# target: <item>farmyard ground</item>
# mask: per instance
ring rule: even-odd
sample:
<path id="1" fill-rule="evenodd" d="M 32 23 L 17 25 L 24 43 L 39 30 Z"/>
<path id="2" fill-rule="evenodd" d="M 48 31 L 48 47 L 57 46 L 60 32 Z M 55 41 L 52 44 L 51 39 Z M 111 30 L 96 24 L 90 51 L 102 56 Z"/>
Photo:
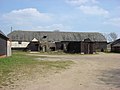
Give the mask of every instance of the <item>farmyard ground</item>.
<path id="1" fill-rule="evenodd" d="M 4 90 L 120 90 L 120 54 L 110 54 L 100 53 L 102 54 L 90 55 L 50 55 L 32 54 L 26 54 L 29 56 L 34 56 L 37 61 L 41 60 L 46 61 L 61 61 L 59 60 L 66 61 L 72 61 L 75 63 L 71 65 L 70 64 L 69 68 L 62 70 L 58 71 L 60 72 L 55 71 L 52 73 L 48 72 L 47 75 L 41 76 L 41 77 L 37 74 L 39 73 L 34 74 L 33 79 L 32 77 L 29 81 L 28 79 L 22 80 L 20 82 L 16 82 L 16 86 L 12 88 L 4 88 Z M 0 90 L 3 90 L 2 87 Z M 36 57 L 37 56 L 39 57 Z"/>

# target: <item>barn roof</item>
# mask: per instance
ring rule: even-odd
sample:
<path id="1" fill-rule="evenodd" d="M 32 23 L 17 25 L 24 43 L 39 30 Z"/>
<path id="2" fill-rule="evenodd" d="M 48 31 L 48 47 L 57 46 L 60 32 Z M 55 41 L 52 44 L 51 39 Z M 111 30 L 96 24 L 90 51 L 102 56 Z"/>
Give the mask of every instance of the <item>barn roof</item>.
<path id="1" fill-rule="evenodd" d="M 116 43 L 118 44 L 113 45 L 113 47 L 120 47 L 120 43 Z"/>
<path id="2" fill-rule="evenodd" d="M 8 35 L 9 38 L 13 41 L 31 41 L 35 38 L 40 41 L 42 40 L 53 41 L 59 42 L 60 41 L 83 41 L 83 40 L 88 38 L 92 41 L 106 41 L 105 37 L 100 33 L 94 32 L 96 33 L 82 32 L 57 32 L 43 31 L 14 31 L 9 34 Z"/>
<path id="3" fill-rule="evenodd" d="M 114 46 L 120 46 L 120 39 L 115 40 L 114 43 L 113 41 L 111 45 Z"/>
<path id="4" fill-rule="evenodd" d="M 0 29 L 0 35 L 5 38 L 8 39 L 8 38 Z"/>
<path id="5" fill-rule="evenodd" d="M 5 35 L 1 30 L 0 29 L 0 34 Z"/>

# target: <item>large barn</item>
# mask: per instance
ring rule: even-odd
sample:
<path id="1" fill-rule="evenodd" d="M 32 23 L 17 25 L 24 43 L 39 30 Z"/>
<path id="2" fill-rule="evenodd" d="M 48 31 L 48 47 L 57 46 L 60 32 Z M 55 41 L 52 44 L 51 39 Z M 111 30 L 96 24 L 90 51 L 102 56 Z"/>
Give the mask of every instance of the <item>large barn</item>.
<path id="1" fill-rule="evenodd" d="M 96 33 L 80 32 L 60 32 L 40 31 L 14 31 L 9 34 L 8 33 L 8 37 L 12 40 L 12 49 L 17 50 L 22 50 L 39 51 L 44 51 L 42 52 L 51 51 L 62 50 L 62 51 L 70 53 L 80 53 L 91 54 L 97 51 L 102 51 L 106 50 L 107 46 L 107 42 L 104 36 L 100 33 Z"/>
<path id="2" fill-rule="evenodd" d="M 11 56 L 11 45 L 8 37 L 1 31 L 0 32 L 0 57 Z"/>

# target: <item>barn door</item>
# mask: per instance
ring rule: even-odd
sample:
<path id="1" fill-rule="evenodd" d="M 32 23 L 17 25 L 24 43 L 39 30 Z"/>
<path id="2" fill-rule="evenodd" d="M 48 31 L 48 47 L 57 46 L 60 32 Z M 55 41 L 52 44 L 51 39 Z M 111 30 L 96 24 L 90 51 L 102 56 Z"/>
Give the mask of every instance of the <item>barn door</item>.
<path id="1" fill-rule="evenodd" d="M 39 44 L 33 43 L 31 47 L 31 51 L 38 51 L 38 48 Z"/>
<path id="2" fill-rule="evenodd" d="M 89 44 L 88 43 L 84 43 L 84 54 L 89 54 Z"/>
<path id="3" fill-rule="evenodd" d="M 81 46 L 80 42 L 69 42 L 68 46 L 67 47 L 67 52 L 72 53 L 80 53 L 81 51 L 81 50 L 80 46 L 81 48 L 80 44 Z"/>
<path id="4" fill-rule="evenodd" d="M 93 54 L 93 43 L 91 41 L 90 46 L 89 51 L 90 49 L 89 54 Z"/>
<path id="5" fill-rule="evenodd" d="M 84 54 L 93 54 L 93 44 L 90 39 L 85 39 L 84 42 Z"/>

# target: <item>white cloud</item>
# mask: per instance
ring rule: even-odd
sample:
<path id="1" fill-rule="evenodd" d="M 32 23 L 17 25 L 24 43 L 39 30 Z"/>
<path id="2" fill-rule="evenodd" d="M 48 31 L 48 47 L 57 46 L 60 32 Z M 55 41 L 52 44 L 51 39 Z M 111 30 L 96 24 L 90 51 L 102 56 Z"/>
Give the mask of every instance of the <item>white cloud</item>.
<path id="1" fill-rule="evenodd" d="M 66 2 L 71 4 L 74 5 L 79 5 L 84 4 L 88 2 L 88 0 L 67 0 Z"/>
<path id="2" fill-rule="evenodd" d="M 108 20 L 103 23 L 105 24 L 111 25 L 115 26 L 120 27 L 120 17 L 116 18 L 114 18 L 108 19 Z"/>
<path id="3" fill-rule="evenodd" d="M 110 13 L 106 10 L 100 7 L 96 6 L 85 6 L 83 5 L 78 8 L 83 12 L 83 13 L 91 15 L 97 15 L 104 16 L 108 16 L 109 14 Z"/>
<path id="4" fill-rule="evenodd" d="M 92 15 L 104 16 L 108 16 L 109 15 L 109 11 L 99 6 L 100 1 L 99 3 L 98 0 L 67 0 L 66 2 L 69 4 L 75 5 L 76 9 L 77 8 L 85 14 Z"/>
<path id="5" fill-rule="evenodd" d="M 24 29 L 31 30 L 35 30 L 50 31 L 58 30 L 62 31 L 67 30 L 65 31 L 70 30 L 72 29 L 71 26 L 67 26 L 60 23 L 61 24 L 55 24 L 62 21 L 62 23 L 64 18 L 64 22 L 66 18 L 67 18 L 69 17 L 65 17 L 65 14 L 63 18 L 63 16 L 56 16 L 52 14 L 46 13 L 42 13 L 35 8 L 27 8 L 25 9 L 14 10 L 8 13 L 4 14 L 0 16 L 1 17 L 0 20 L 3 24 L 10 26 L 8 27 L 12 26 L 12 27 L 17 29 L 21 29 L 26 30 Z"/>
<path id="6" fill-rule="evenodd" d="M 14 10 L 6 14 L 2 15 L 3 22 L 4 21 L 8 23 L 11 23 L 17 25 L 29 25 L 33 23 L 40 22 L 47 22 L 51 20 L 51 16 L 50 15 L 46 13 L 42 13 L 40 12 L 35 8 L 28 8 L 24 9 Z"/>
<path id="7" fill-rule="evenodd" d="M 71 4 L 74 5 L 81 5 L 89 3 L 94 4 L 98 3 L 98 1 L 96 0 L 66 0 L 66 2 Z"/>
<path id="8" fill-rule="evenodd" d="M 53 25 L 45 26 L 40 26 L 34 27 L 31 29 L 38 30 L 51 31 L 58 30 L 63 31 L 67 30 L 71 30 L 72 28 L 73 27 L 62 25 L 64 24 L 51 24 Z"/>

